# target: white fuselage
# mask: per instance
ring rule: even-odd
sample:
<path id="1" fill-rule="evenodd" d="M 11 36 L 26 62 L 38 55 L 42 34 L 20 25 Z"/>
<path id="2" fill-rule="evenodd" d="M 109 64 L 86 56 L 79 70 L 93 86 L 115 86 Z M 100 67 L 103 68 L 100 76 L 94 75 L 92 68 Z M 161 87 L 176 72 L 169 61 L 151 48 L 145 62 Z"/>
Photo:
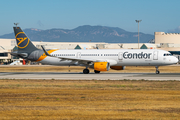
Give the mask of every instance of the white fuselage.
<path id="1" fill-rule="evenodd" d="M 51 53 L 52 56 L 57 56 L 55 57 L 50 57 L 48 56 L 39 62 L 53 65 L 60 65 L 64 66 L 68 65 L 72 66 L 73 65 L 81 65 L 83 66 L 85 64 L 81 64 L 80 60 L 76 61 L 77 60 L 66 60 L 60 59 L 57 57 L 69 58 L 73 58 L 85 60 L 89 60 L 106 61 L 110 63 L 110 66 L 158 66 L 169 65 L 174 64 L 178 62 L 178 59 L 170 54 L 169 52 L 163 50 L 151 49 L 116 49 L 112 50 L 108 49 L 100 49 L 102 50 L 97 49 L 95 50 L 57 50 Z"/>

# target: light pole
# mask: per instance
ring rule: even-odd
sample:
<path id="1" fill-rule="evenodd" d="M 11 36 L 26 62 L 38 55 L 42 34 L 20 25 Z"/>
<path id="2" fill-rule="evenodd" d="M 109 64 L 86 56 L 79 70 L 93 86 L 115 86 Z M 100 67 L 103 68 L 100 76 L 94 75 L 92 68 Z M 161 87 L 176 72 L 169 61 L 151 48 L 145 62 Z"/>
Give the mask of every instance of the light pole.
<path id="1" fill-rule="evenodd" d="M 135 20 L 138 24 L 138 50 L 139 48 L 139 22 L 143 21 L 141 20 Z"/>

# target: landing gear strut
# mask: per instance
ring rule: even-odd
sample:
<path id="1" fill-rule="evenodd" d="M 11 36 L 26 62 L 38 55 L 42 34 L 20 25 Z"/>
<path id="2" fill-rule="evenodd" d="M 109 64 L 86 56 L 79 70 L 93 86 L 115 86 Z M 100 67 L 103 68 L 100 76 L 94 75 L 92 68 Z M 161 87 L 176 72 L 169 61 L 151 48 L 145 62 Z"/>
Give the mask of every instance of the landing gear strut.
<path id="1" fill-rule="evenodd" d="M 154 66 L 156 67 L 156 74 L 159 74 L 161 72 L 158 70 L 158 66 Z"/>
<path id="2" fill-rule="evenodd" d="M 100 73 L 100 71 L 94 70 L 95 73 Z"/>
<path id="3" fill-rule="evenodd" d="M 88 70 L 87 68 L 83 70 L 84 75 L 85 74 L 88 74 L 89 72 L 89 68 Z"/>

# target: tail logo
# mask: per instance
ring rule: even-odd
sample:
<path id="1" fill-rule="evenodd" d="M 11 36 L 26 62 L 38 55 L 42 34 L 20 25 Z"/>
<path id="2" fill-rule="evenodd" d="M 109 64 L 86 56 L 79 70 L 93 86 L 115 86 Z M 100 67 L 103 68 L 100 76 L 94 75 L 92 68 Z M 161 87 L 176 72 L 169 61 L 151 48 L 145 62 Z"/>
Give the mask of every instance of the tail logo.
<path id="1" fill-rule="evenodd" d="M 16 39 L 18 48 L 23 48 L 27 47 L 27 46 L 29 43 L 29 39 L 25 34 L 24 32 L 21 32 L 17 33 L 15 37 Z"/>

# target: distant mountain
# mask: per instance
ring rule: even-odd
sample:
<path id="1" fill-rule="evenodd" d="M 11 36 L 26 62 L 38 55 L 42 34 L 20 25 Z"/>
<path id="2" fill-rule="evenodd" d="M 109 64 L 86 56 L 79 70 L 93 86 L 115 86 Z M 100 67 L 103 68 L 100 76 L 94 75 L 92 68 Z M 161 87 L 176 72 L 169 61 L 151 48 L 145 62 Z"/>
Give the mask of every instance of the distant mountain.
<path id="1" fill-rule="evenodd" d="M 27 35 L 32 41 L 55 42 L 89 42 L 90 39 L 92 43 L 93 42 L 97 42 L 116 43 L 137 43 L 138 41 L 138 33 L 136 32 L 129 32 L 117 27 L 96 26 L 85 25 L 84 26 L 80 26 L 74 29 L 69 30 L 67 29 L 51 29 L 47 30 L 31 29 L 24 29 L 24 31 Z M 141 32 L 140 33 L 140 42 L 142 43 L 146 43 L 150 40 L 154 39 L 154 35 L 149 34 L 145 34 Z M 11 39 L 15 38 L 14 35 L 14 33 L 9 33 L 11 34 L 7 34 L 0 36 L 0 38 L 7 38 Z"/>
<path id="2" fill-rule="evenodd" d="M 180 26 L 176 27 L 178 28 L 168 30 L 167 32 L 170 33 L 180 33 Z"/>

